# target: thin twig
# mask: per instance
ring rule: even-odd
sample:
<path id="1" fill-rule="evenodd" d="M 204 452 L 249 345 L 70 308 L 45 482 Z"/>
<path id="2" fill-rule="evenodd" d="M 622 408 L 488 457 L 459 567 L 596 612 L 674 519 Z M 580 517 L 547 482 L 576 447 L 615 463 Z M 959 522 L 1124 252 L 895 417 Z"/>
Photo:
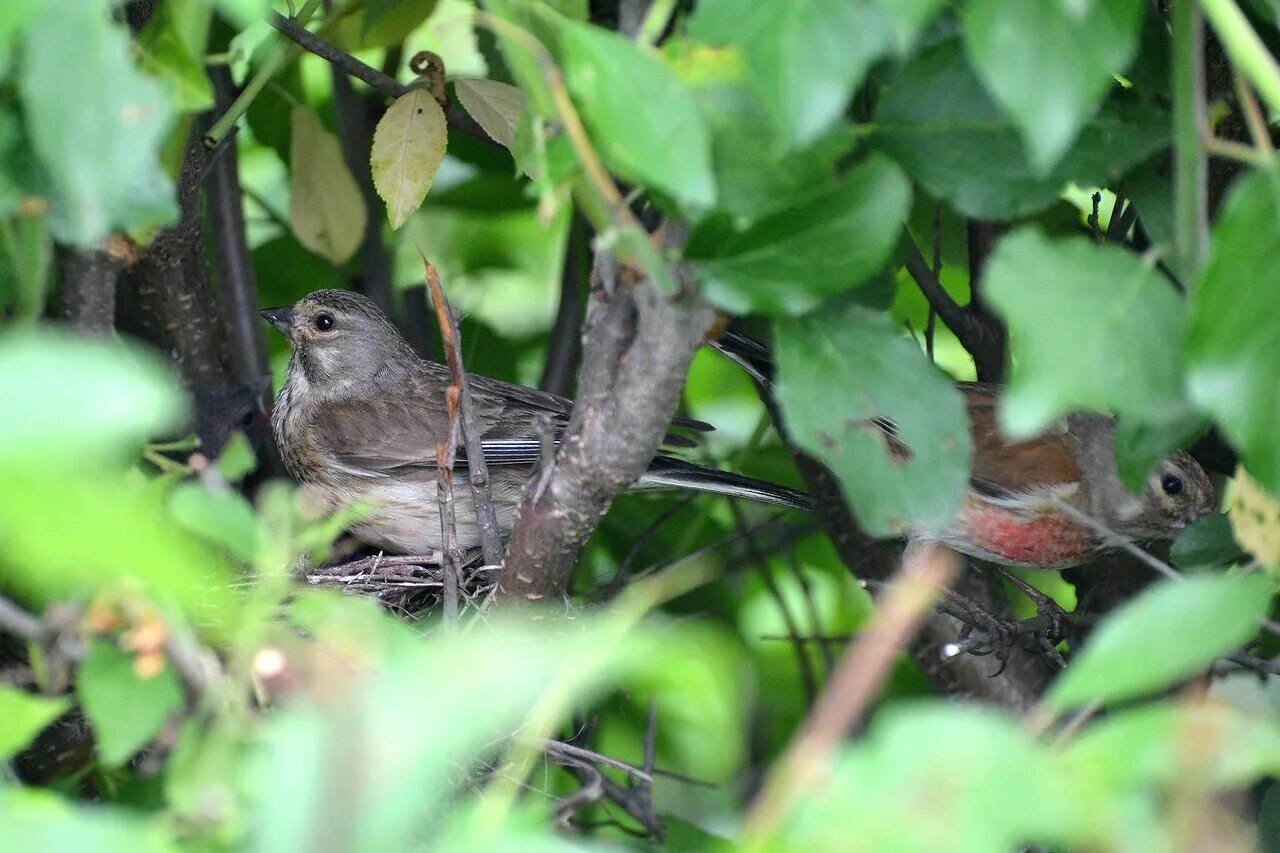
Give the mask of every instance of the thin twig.
<path id="1" fill-rule="evenodd" d="M 480 532 L 482 553 L 486 565 L 500 565 L 503 561 L 503 548 L 495 511 L 489 488 L 489 472 L 484 456 L 481 436 L 462 359 L 460 335 L 456 319 L 450 307 L 437 271 L 433 265 L 424 259 L 427 284 L 440 328 L 442 343 L 457 393 L 457 403 L 461 411 L 461 433 L 465 448 L 467 469 L 474 505 L 476 521 Z"/>
<path id="2" fill-rule="evenodd" d="M 7 598 L 0 597 L 0 629 L 27 642 L 35 642 L 41 639 L 44 634 L 43 624 L 40 619 Z"/>
<path id="3" fill-rule="evenodd" d="M 917 540 L 910 541 L 895 579 L 888 585 L 873 620 L 849 648 L 802 728 L 755 800 L 747 818 L 748 849 L 760 849 L 792 804 L 822 782 L 833 753 L 850 728 L 863 716 L 887 676 L 893 662 L 931 610 L 935 598 L 959 570 L 960 561 L 955 551 Z"/>
<path id="4" fill-rule="evenodd" d="M 728 502 L 737 528 L 742 534 L 749 560 L 756 566 L 759 575 L 777 608 L 789 637 L 793 638 L 792 644 L 806 698 L 806 707 L 813 704 L 817 696 L 818 682 L 807 646 L 800 640 L 801 630 L 768 564 L 768 560 L 761 550 L 754 535 L 748 528 L 747 521 L 737 500 L 730 498 Z"/>
<path id="5" fill-rule="evenodd" d="M 359 79 L 384 96 L 395 99 L 409 92 L 411 87 L 398 81 L 341 50 L 321 37 L 307 30 L 294 19 L 272 12 L 269 21 L 276 30 L 305 50 L 324 59 L 350 76 Z M 444 106 L 445 116 L 449 126 L 479 141 L 498 147 L 503 147 L 488 135 L 472 118 L 449 102 Z"/>
<path id="6" fill-rule="evenodd" d="M 1234 74 L 1235 85 L 1238 99 L 1255 145 L 1269 159 L 1274 156 L 1275 151 L 1269 131 L 1267 122 L 1250 86 L 1237 70 Z"/>
<path id="7" fill-rule="evenodd" d="M 582 747 L 556 740 L 546 739 L 542 744 L 544 751 L 552 755 L 559 755 L 606 766 L 624 772 L 629 776 L 651 785 L 654 778 L 651 770 L 644 770 L 627 763 Z"/>

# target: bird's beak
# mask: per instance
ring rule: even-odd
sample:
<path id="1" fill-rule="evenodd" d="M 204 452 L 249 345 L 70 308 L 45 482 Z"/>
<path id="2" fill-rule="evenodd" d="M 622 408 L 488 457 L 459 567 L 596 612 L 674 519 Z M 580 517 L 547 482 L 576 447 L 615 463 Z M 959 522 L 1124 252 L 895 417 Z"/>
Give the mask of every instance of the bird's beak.
<path id="1" fill-rule="evenodd" d="M 271 323 L 274 327 L 288 338 L 290 337 L 295 316 L 293 308 L 289 306 L 263 309 L 258 314 Z"/>

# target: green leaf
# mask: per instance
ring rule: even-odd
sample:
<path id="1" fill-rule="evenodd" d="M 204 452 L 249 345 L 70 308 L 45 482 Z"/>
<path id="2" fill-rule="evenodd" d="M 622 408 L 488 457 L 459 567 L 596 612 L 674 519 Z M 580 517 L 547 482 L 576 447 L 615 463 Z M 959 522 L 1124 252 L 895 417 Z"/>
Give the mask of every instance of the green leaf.
<path id="1" fill-rule="evenodd" d="M 178 23 L 169 3 L 159 5 L 137 40 L 140 53 L 139 66 L 160 80 L 166 87 L 175 106 L 182 112 L 198 112 L 211 108 L 214 102 L 212 86 L 203 64 L 203 53 L 197 55 L 184 39 L 178 28 Z M 197 49 L 204 50 L 201 44 Z"/>
<path id="2" fill-rule="evenodd" d="M 799 313 L 813 308 L 825 297 L 859 286 L 884 267 L 901 234 L 910 206 L 910 185 L 903 173 L 887 159 L 875 157 L 859 165 L 838 184 L 794 206 L 761 219 L 744 232 L 728 233 L 715 221 L 705 222 L 692 233 L 685 253 L 701 274 L 704 293 L 712 302 L 732 313 L 758 311 L 777 314 Z"/>
<path id="3" fill-rule="evenodd" d="M 657 54 L 613 32 L 560 18 L 544 11 L 541 17 L 555 26 L 560 38 L 560 59 L 564 67 L 566 84 L 578 105 L 595 146 L 606 163 L 622 177 L 664 191 L 692 208 L 709 208 L 716 196 L 710 156 L 710 135 L 691 93 Z"/>
<path id="4" fill-rule="evenodd" d="M 896 38 L 896 46 L 899 53 L 904 53 L 912 47 L 919 33 L 936 15 L 947 0 L 872 0 L 873 4 L 887 17 L 891 24 Z"/>
<path id="5" fill-rule="evenodd" d="M 77 805 L 48 790 L 15 786 L 0 789 L 0 838 L 4 839 L 7 849 L 20 850 L 93 851 L 97 853 L 176 853 L 183 849 L 170 835 L 163 823 L 137 815 L 124 808 L 105 808 L 99 805 Z"/>
<path id="6" fill-rule="evenodd" d="M 352 257 L 363 239 L 367 216 L 364 199 L 354 178 L 344 161 L 338 139 L 324 128 L 318 116 L 309 108 L 299 105 L 291 112 L 290 201 L 290 220 L 295 235 L 304 246 L 337 264 L 342 264 Z"/>
<path id="7" fill-rule="evenodd" d="M 131 459 L 153 433 L 171 429 L 183 422 L 187 406 L 170 370 L 149 352 L 127 343 L 90 341 L 51 331 L 0 337 L 0 398 L 6 401 L 6 415 L 0 419 L 0 468 L 33 468 L 40 471 L 106 471 Z"/>
<path id="8" fill-rule="evenodd" d="M 1119 419 L 1114 434 L 1114 447 L 1118 471 L 1122 481 L 1134 493 L 1140 492 L 1154 468 L 1173 449 L 1190 445 L 1207 428 L 1207 420 L 1192 408 L 1189 402 L 1183 401 L 1182 409 L 1164 420 L 1156 422 L 1144 422 L 1129 418 Z"/>
<path id="9" fill-rule="evenodd" d="M 1211 255 L 1200 281 L 1191 291 L 1186 356 L 1190 396 L 1202 409 L 1213 416 L 1236 449 L 1249 473 L 1271 493 L 1280 495 L 1280 389 L 1280 325 L 1274 319 L 1280 315 L 1280 171 L 1254 171 L 1242 177 L 1224 205 L 1213 229 Z"/>
<path id="10" fill-rule="evenodd" d="M 79 668 L 76 681 L 78 695 L 92 725 L 99 755 L 107 765 L 122 765 L 156 735 L 168 716 L 182 706 L 183 696 L 172 667 L 167 664 L 155 677 L 140 678 L 135 671 L 133 657 L 112 643 L 97 641 L 92 644 Z"/>
<path id="11" fill-rule="evenodd" d="M 4 719 L 4 724 L 0 729 L 0 761 L 5 761 L 24 748 L 46 727 L 69 709 L 71 703 L 67 698 L 34 695 L 9 684 L 0 684 L 0 719 Z"/>
<path id="12" fill-rule="evenodd" d="M 1141 423 L 1166 423 L 1185 416 L 1178 359 L 1185 308 L 1179 295 L 1152 265 L 1116 245 L 1097 245 L 1082 237 L 1051 241 L 1035 227 L 1022 228 L 1005 237 L 997 246 L 985 273 L 985 296 L 1005 319 L 1011 332 L 1013 372 L 1001 406 L 1001 423 L 1012 437 L 1034 436 L 1069 411 L 1084 409 L 1112 411 Z"/>
<path id="13" fill-rule="evenodd" d="M 920 53 L 891 79 L 877 105 L 870 133 L 872 144 L 894 157 L 931 195 L 946 200 L 960 212 L 975 218 L 1002 220 L 1033 214 L 1053 204 L 1066 184 L 1072 181 L 1084 186 L 1106 186 L 1132 166 L 1168 145 L 1169 121 L 1164 112 L 1118 95 L 1084 126 L 1074 146 L 1051 173 L 1043 176 L 1032 167 L 1015 129 L 991 100 L 967 64 L 960 43 L 952 40 Z"/>
<path id="14" fill-rule="evenodd" d="M 1173 564 L 1183 571 L 1219 569 L 1242 561 L 1245 556 L 1244 552 L 1233 536 L 1230 521 L 1226 514 L 1215 514 L 1197 521 L 1187 527 L 1174 541 L 1171 548 L 1170 559 Z"/>
<path id="15" fill-rule="evenodd" d="M 54 186 L 51 223 L 58 239 L 81 246 L 92 246 L 114 229 L 134 229 L 174 220 L 177 213 L 171 182 L 159 166 L 157 152 L 173 123 L 174 112 L 160 85 L 136 71 L 131 60 L 128 32 L 110 18 L 102 0 L 68 0 L 46 4 L 25 31 L 22 75 L 19 84 L 30 139 Z M 92 156 L 86 156 L 86 144 L 92 144 Z"/>
<path id="16" fill-rule="evenodd" d="M 1220 657 L 1237 650 L 1258 632 L 1258 622 L 1269 610 L 1273 590 L 1268 579 L 1260 575 L 1241 577 L 1209 575 L 1159 582 L 1111 614 L 1093 632 L 1084 648 L 1050 689 L 1045 701 L 1050 708 L 1060 711 L 1094 702 L 1109 704 L 1155 692 L 1203 670 Z"/>
<path id="17" fill-rule="evenodd" d="M 496 81 L 481 78 L 461 77 L 453 80 L 456 97 L 467 112 L 490 137 L 511 151 L 514 150 L 516 131 L 525 106 L 524 94 L 517 87 Z"/>
<path id="18" fill-rule="evenodd" d="M 9 0 L 0 5 L 0 76 L 6 75 L 7 71 L 11 44 L 34 16 L 45 0 Z"/>
<path id="19" fill-rule="evenodd" d="M 1217 702 L 1198 704 L 1158 704 L 1110 714 L 1075 737 L 1064 749 L 1060 759 L 1091 786 L 1100 786 L 1105 793 L 1154 785 L 1176 785 L 1190 774 L 1202 785 L 1214 789 L 1245 787 L 1268 775 L 1280 774 L 1280 724 L 1271 716 Z"/>
<path id="20" fill-rule="evenodd" d="M 0 247 L 8 267 L 0 274 L 10 278 L 16 317 L 32 320 L 38 319 L 44 311 L 50 271 L 53 258 L 53 248 L 49 233 L 47 216 L 43 204 L 37 203 L 29 205 L 21 205 L 11 221 L 0 220 Z"/>
<path id="21" fill-rule="evenodd" d="M 239 493 L 230 490 L 214 491 L 199 483 L 189 482 L 175 486 L 169 500 L 169 509 L 174 519 L 182 528 L 224 548 L 233 555 L 248 563 L 257 555 L 259 536 L 259 523 L 253 509 Z"/>
<path id="22" fill-rule="evenodd" d="M 1061 0 L 972 0 L 965 9 L 963 21 L 967 50 L 986 87 L 1018 126 L 1027 146 L 1033 168 L 1044 175 L 1059 161 L 1115 82 L 1113 75 L 1124 71 L 1135 54 L 1144 5 L 1142 0 L 1088 0 L 1068 3 Z"/>
<path id="23" fill-rule="evenodd" d="M 829 782 L 800 799 L 771 850 L 849 850 L 851 837 L 856 837 L 856 850 L 927 851 L 931 850 L 982 851 L 1012 850 L 1037 841 L 1067 848 L 1091 848 L 1098 817 L 1082 808 L 1088 792 L 1076 790 L 1019 722 L 990 708 L 939 702 L 888 708 L 877 714 L 866 736 L 839 754 Z"/>
<path id="24" fill-rule="evenodd" d="M 839 118 L 870 65 L 894 45 L 895 31 L 889 17 L 879 5 L 849 0 L 788 0 L 784 2 L 759 2 L 755 0 L 705 0 L 689 20 L 689 35 L 710 44 L 736 47 L 744 56 L 749 82 L 760 99 L 775 135 L 789 147 L 800 147 L 812 142 Z"/>
<path id="25" fill-rule="evenodd" d="M 244 432 L 237 430 L 231 434 L 216 463 L 217 469 L 222 478 L 233 483 L 238 482 L 257 468 L 257 459 L 254 451 Z"/>
<path id="26" fill-rule="evenodd" d="M 374 185 L 380 197 L 386 202 L 388 215 L 392 228 L 397 229 L 420 207 L 444 158 L 447 141 L 447 123 L 443 110 L 430 92 L 423 88 L 416 88 L 394 101 L 380 120 L 374 132 L 370 159 Z"/>
<path id="27" fill-rule="evenodd" d="M 972 448 L 962 395 L 884 315 L 855 307 L 777 323 L 775 334 L 778 367 L 777 394 L 790 435 L 799 446 L 835 471 L 860 522 L 873 536 L 900 535 L 913 523 L 935 533 L 946 527 L 960 507 L 967 487 Z M 888 419 L 898 426 L 898 439 L 911 450 L 909 460 L 893 456 L 883 431 L 872 420 Z"/>

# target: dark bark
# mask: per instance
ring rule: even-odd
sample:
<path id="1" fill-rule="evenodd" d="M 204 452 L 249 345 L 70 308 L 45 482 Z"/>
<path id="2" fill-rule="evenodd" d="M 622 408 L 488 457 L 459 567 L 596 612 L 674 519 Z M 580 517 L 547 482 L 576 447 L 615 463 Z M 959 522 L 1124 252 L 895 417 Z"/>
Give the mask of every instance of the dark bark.
<path id="1" fill-rule="evenodd" d="M 188 141 L 178 179 L 179 223 L 158 232 L 140 260 L 126 272 L 126 282 L 132 292 L 144 334 L 174 358 L 184 382 L 194 397 L 197 433 L 204 453 L 217 454 L 233 429 L 263 429 L 257 403 L 259 390 L 236 379 L 229 338 L 204 256 L 200 184 L 205 154 L 197 132 L 193 132 Z"/>
<path id="2" fill-rule="evenodd" d="M 589 225 L 576 211 L 570 223 L 562 273 L 560 298 L 554 325 L 548 339 L 547 354 L 539 386 L 543 390 L 563 396 L 571 395 L 581 353 L 581 332 L 584 294 L 591 236 Z"/>
<path id="3" fill-rule="evenodd" d="M 363 102 L 356 94 L 346 73 L 336 66 L 331 66 L 338 134 L 345 162 L 355 177 L 370 215 L 366 217 L 365 231 L 360 247 L 360 272 L 356 282 L 356 289 L 368 296 L 390 317 L 397 316 L 393 299 L 392 264 L 381 233 L 383 217 L 375 213 L 384 207 L 375 189 L 369 164 L 369 154 L 372 142 L 372 128 Z"/>
<path id="4" fill-rule="evenodd" d="M 426 285 L 414 285 L 401 290 L 403 314 L 402 328 L 405 338 L 422 358 L 439 362 L 443 360 L 441 355 L 434 343 L 430 330 L 430 309 Z"/>
<path id="5" fill-rule="evenodd" d="M 239 178 L 237 146 L 230 143 L 221 155 L 206 164 L 205 186 L 217 289 L 230 340 L 231 360 L 239 381 L 257 390 L 260 412 L 269 410 L 272 381 L 263 324 L 258 312 L 260 301 L 252 257 L 248 246 L 243 209 L 243 195 Z M 209 75 L 215 91 L 215 115 L 220 114 L 233 102 L 236 92 L 227 66 L 210 66 Z"/>
<path id="6" fill-rule="evenodd" d="M 125 263 L 124 257 L 108 249 L 79 249 L 59 247 L 58 259 L 61 270 L 52 314 L 76 331 L 88 335 L 108 335 L 114 328 L 117 283 Z"/>
<path id="7" fill-rule="evenodd" d="M 584 365 L 573 415 L 553 465 L 530 480 L 510 542 L 500 591 L 505 598 L 536 599 L 563 595 L 581 550 L 616 495 L 641 476 L 667 431 L 692 359 L 715 313 L 690 287 L 671 299 L 663 298 L 646 278 L 629 284 L 633 271 L 619 268 L 612 255 L 598 255 L 593 276 L 593 296 L 584 343 Z M 687 283 L 687 270 L 675 269 L 677 276 Z"/>

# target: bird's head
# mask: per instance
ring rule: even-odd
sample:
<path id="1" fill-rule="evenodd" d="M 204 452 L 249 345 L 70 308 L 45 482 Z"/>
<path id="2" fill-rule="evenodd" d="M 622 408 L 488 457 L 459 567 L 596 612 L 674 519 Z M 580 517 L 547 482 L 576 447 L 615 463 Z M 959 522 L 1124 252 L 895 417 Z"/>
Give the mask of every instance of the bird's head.
<path id="1" fill-rule="evenodd" d="M 293 349 L 292 369 L 297 368 L 309 384 L 320 390 L 336 392 L 357 384 L 366 385 L 401 373 L 417 361 L 417 356 L 383 312 L 367 297 L 347 291 L 321 290 L 312 293 L 290 306 L 261 310 L 260 314 L 286 337 Z"/>
<path id="2" fill-rule="evenodd" d="M 1119 531 L 1140 540 L 1172 539 L 1189 524 L 1216 511 L 1217 505 L 1214 488 L 1206 472 L 1194 458 L 1184 451 L 1178 450 L 1160 461 L 1147 479 L 1142 493 L 1120 517 Z"/>

